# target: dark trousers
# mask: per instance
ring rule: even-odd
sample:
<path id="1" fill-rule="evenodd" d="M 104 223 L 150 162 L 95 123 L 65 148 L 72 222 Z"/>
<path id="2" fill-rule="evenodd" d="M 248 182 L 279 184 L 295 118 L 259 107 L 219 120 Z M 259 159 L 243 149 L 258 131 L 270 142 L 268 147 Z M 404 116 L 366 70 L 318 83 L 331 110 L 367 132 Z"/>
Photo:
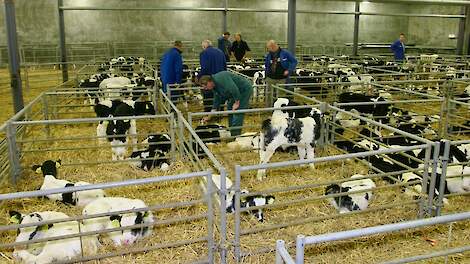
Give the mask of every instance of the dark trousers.
<path id="1" fill-rule="evenodd" d="M 202 90 L 203 100 L 204 108 L 204 112 L 210 112 L 212 108 L 213 104 L 213 102 L 214 94 L 212 90 Z"/>

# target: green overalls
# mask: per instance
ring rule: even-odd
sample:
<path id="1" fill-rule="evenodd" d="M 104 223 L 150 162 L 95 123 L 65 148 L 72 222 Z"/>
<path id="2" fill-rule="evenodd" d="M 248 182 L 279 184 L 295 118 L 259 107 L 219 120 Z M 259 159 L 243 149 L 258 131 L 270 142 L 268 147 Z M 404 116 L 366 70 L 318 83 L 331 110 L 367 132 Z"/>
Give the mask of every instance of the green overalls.
<path id="1" fill-rule="evenodd" d="M 239 75 L 227 71 L 223 71 L 211 76 L 213 81 L 215 84 L 213 109 L 218 109 L 220 105 L 226 102 L 228 110 L 232 110 L 233 105 L 236 101 L 240 100 L 240 105 L 238 109 L 249 109 L 249 101 L 253 91 L 252 83 L 247 79 Z M 241 114 L 229 114 L 229 125 L 232 136 L 237 136 L 241 134 L 243 124 L 244 114 L 240 113 Z"/>

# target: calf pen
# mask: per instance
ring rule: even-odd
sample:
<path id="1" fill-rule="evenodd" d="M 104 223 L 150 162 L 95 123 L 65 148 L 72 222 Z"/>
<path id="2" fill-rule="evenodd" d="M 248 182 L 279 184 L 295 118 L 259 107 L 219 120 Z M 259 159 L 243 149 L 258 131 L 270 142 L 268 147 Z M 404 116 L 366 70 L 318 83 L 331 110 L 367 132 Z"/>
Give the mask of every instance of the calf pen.
<path id="1" fill-rule="evenodd" d="M 167 262 L 184 262 L 213 263 L 214 236 L 213 234 L 212 187 L 208 185 L 206 194 L 195 194 L 193 189 L 187 189 L 188 185 L 197 186 L 197 181 L 201 178 L 211 179 L 211 172 L 196 172 L 191 173 L 167 176 L 154 176 L 140 179 L 120 181 L 50 190 L 0 194 L 0 200 L 2 205 L 1 214 L 8 215 L 8 209 L 18 209 L 25 213 L 56 210 L 65 213 L 70 217 L 62 219 L 26 224 L 7 224 L 6 217 L 2 217 L 0 229 L 1 236 L 2 259 L 7 260 L 12 260 L 12 248 L 30 246 L 37 243 L 53 243 L 59 241 L 70 241 L 75 238 L 80 241 L 80 253 L 76 254 L 76 258 L 68 260 L 64 259 L 57 263 L 73 263 L 83 261 L 101 260 L 99 263 L 131 262 L 138 263 L 146 263 L 157 260 Z M 127 198 L 144 200 L 148 206 L 144 208 L 90 215 L 81 215 L 81 211 L 75 207 L 60 205 L 49 202 L 39 197 L 50 194 L 95 189 L 104 189 L 109 196 L 121 196 L 125 193 Z M 111 215 L 152 211 L 155 217 L 154 222 L 150 222 L 114 228 L 109 228 L 95 232 L 81 230 L 80 224 L 83 220 Z M 153 229 L 153 234 L 138 241 L 133 246 L 116 247 L 104 237 L 100 239 L 102 245 L 97 252 L 86 252 L 83 246 L 90 235 L 106 235 L 112 232 L 146 227 Z M 68 234 L 14 242 L 14 231 L 20 228 L 31 227 L 39 227 L 45 225 L 53 225 L 58 223 L 66 223 L 79 226 L 77 232 Z M 167 195 L 173 192 L 177 192 L 184 195 L 175 199 L 175 195 Z M 148 195 L 150 193 L 159 195 Z"/>
<path id="2" fill-rule="evenodd" d="M 403 183 L 396 180 L 394 184 L 385 184 L 381 179 L 385 177 L 396 176 L 404 172 L 415 171 L 417 169 L 408 168 L 396 173 L 387 173 L 380 171 L 367 161 L 367 156 L 394 154 L 406 156 L 407 151 L 424 151 L 426 154 L 424 159 L 417 161 L 425 167 L 430 167 L 432 142 L 397 130 L 374 121 L 358 116 L 354 116 L 363 120 L 367 126 L 377 126 L 393 131 L 398 135 L 411 138 L 420 142 L 415 146 L 389 149 L 380 151 L 366 151 L 354 154 L 343 154 L 335 145 L 335 141 L 346 140 L 355 143 L 367 137 L 352 131 L 348 137 L 332 137 L 332 121 L 326 121 L 318 150 L 319 158 L 313 161 L 318 163 L 315 170 L 311 171 L 298 165 L 306 164 L 312 161 L 291 161 L 297 158 L 288 152 L 273 158 L 275 162 L 264 165 L 253 165 L 259 159 L 256 150 L 240 149 L 229 149 L 223 138 L 217 145 L 210 145 L 209 149 L 227 170 L 228 178 L 235 184 L 226 191 L 235 193 L 235 213 L 227 216 L 227 239 L 233 249 L 233 258 L 237 261 L 269 262 L 271 257 L 264 254 L 274 251 L 274 237 L 292 238 L 300 232 L 326 233 L 338 228 L 343 229 L 353 226 L 366 226 L 421 217 L 430 212 L 433 193 L 422 193 L 417 201 L 401 193 L 400 189 L 413 183 Z M 346 182 L 352 174 L 361 174 L 363 178 L 369 178 L 375 180 L 378 186 L 372 189 L 377 197 L 368 209 L 345 214 L 337 214 L 332 207 L 327 206 L 327 200 L 338 195 L 322 195 L 324 187 L 330 184 Z M 258 108 L 237 111 L 245 114 L 245 125 L 241 128 L 255 133 L 259 130 L 261 121 L 270 115 L 275 108 Z M 275 204 L 258 207 L 240 208 L 241 200 L 251 195 L 276 195 Z M 214 116 L 224 125 L 226 115 L 234 113 L 233 111 L 188 113 L 188 122 L 194 126 L 204 116 Z M 265 220 L 262 224 L 245 213 L 262 208 L 265 212 Z M 261 182 L 255 179 L 255 171 L 264 168 L 272 169 L 267 179 Z M 324 104 L 319 107 L 327 113 L 333 111 L 352 114 L 337 108 Z M 426 185 L 433 182 L 432 177 L 423 172 L 422 188 L 426 190 Z M 296 109 L 309 108 L 310 106 L 283 107 L 283 109 Z M 248 194 L 240 193 L 244 189 L 248 189 Z M 214 138 L 202 140 L 209 142 Z"/>
<path id="3" fill-rule="evenodd" d="M 85 189 L 105 188 L 107 195 L 141 199 L 147 203 L 150 209 L 157 211 L 155 224 L 160 228 L 151 238 L 143 240 L 136 248 L 115 249 L 108 245 L 102 248 L 97 256 L 82 256 L 84 260 L 100 259 L 113 257 L 109 261 L 116 261 L 116 256 L 127 254 L 121 261 L 135 259 L 142 264 L 158 258 L 168 262 L 178 262 L 199 261 L 211 264 L 214 247 L 212 201 L 207 199 L 206 194 L 212 197 L 212 188 L 209 184 L 201 191 L 200 182 L 212 182 L 201 178 L 210 177 L 196 157 L 179 148 L 179 142 L 190 140 L 203 149 L 206 148 L 193 137 L 177 138 L 185 134 L 176 131 L 177 120 L 173 113 L 130 117 L 93 118 L 91 106 L 80 104 L 83 100 L 83 93 L 71 90 L 53 91 L 43 94 L 25 107 L 24 110 L 1 127 L 6 136 L 2 139 L 0 152 L 2 160 L 7 161 L 1 171 L 5 179 L 0 189 L 4 194 L 0 208 L 2 217 L 1 224 L 8 225 L 8 210 L 17 210 L 26 213 L 43 210 L 51 210 L 64 212 L 71 216 L 72 221 L 81 221 L 80 210 L 51 200 L 34 198 L 49 192 L 45 191 L 22 193 L 34 190 L 40 187 L 43 176 L 35 175 L 31 168 L 32 164 L 39 164 L 48 159 L 63 159 L 58 178 L 73 181 L 83 181 L 92 182 Z M 156 168 L 151 173 L 128 165 L 132 162 L 146 160 L 145 158 L 134 160 L 111 160 L 111 147 L 108 143 L 100 144 L 99 140 L 109 138 L 96 136 L 96 125 L 101 121 L 107 122 L 124 119 L 131 119 L 136 121 L 138 133 L 130 136 L 138 139 L 137 144 L 128 144 L 128 148 L 147 146 L 141 141 L 150 134 L 158 134 L 167 133 L 170 137 L 169 142 L 161 142 L 156 144 L 171 144 L 171 150 L 167 156 L 158 158 L 171 160 L 169 170 L 163 172 Z M 6 226 L 2 229 L 1 242 L 8 250 L 4 251 L 6 259 L 11 259 L 14 235 L 11 231 L 19 226 Z M 52 193 L 62 193 L 63 189 L 48 191 Z M 7 183 L 8 175 L 13 184 Z M 179 247 L 179 251 L 169 249 Z M 145 187 L 136 186 L 146 183 Z M 148 252 L 143 255 L 138 252 Z"/>
<path id="4" fill-rule="evenodd" d="M 348 245 L 344 240 L 355 238 L 368 237 L 369 241 L 380 235 L 385 236 L 384 240 L 394 239 L 398 236 L 395 234 L 386 234 L 392 232 L 399 232 L 403 233 L 407 229 L 420 229 L 414 233 L 420 232 L 433 231 L 432 228 L 437 229 L 438 225 L 449 224 L 447 232 L 447 244 L 433 248 L 432 253 L 429 253 L 429 247 L 420 249 L 417 253 L 415 247 L 411 252 L 407 252 L 407 256 L 402 258 L 393 257 L 392 261 L 389 255 L 383 256 L 379 254 L 372 260 L 367 261 L 380 262 L 391 264 L 406 263 L 426 260 L 441 257 L 445 257 L 446 264 L 450 257 L 453 263 L 465 261 L 465 252 L 470 250 L 470 246 L 467 238 L 466 242 L 461 238 L 452 237 L 452 229 L 468 226 L 470 217 L 470 212 L 462 213 L 404 222 L 399 223 L 345 231 L 306 237 L 302 235 L 297 236 L 296 243 L 296 248 L 295 261 L 288 252 L 284 240 L 278 240 L 276 244 L 276 264 L 303 264 L 308 256 L 309 262 L 315 261 L 319 263 L 328 261 L 326 254 L 320 251 L 332 250 L 335 245 L 330 245 L 334 241 L 341 241 L 334 243 L 338 246 Z M 349 242 L 350 247 L 363 247 L 357 239 L 354 244 Z M 364 262 L 365 259 L 352 258 L 347 259 L 350 261 L 357 261 Z M 446 227 L 442 227 L 442 238 L 445 240 Z M 316 248 L 306 249 L 308 245 L 316 245 Z M 330 242 L 330 244 L 321 246 L 319 245 Z M 404 252 L 396 252 L 401 256 Z M 433 247 L 436 243 L 436 240 L 428 242 L 434 242 Z M 379 249 L 379 247 L 375 246 L 373 247 Z M 455 241 L 458 239 L 462 241 Z M 369 236 L 376 235 L 374 237 Z"/>

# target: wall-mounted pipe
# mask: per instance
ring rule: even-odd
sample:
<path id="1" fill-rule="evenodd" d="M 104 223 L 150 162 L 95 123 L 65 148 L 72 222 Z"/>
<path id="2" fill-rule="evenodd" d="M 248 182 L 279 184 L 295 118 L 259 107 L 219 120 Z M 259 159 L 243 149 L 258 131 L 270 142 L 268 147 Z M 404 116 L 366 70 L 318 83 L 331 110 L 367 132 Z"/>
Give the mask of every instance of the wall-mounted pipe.
<path id="1" fill-rule="evenodd" d="M 76 10 L 99 11 L 209 11 L 232 12 L 257 12 L 264 13 L 262 12 L 273 13 L 288 13 L 288 9 L 275 9 L 253 8 L 204 8 L 182 7 L 153 7 L 131 8 L 124 8 L 102 7 L 72 7 L 74 6 L 67 7 L 61 6 L 60 9 L 65 11 L 66 10 Z M 389 16 L 425 17 L 448 18 L 465 18 L 465 15 L 445 14 L 418 14 L 396 13 L 367 12 L 351 11 L 341 11 L 327 10 L 323 11 L 315 10 L 297 10 L 296 13 L 313 14 L 326 14 L 349 15 L 366 15 Z"/>

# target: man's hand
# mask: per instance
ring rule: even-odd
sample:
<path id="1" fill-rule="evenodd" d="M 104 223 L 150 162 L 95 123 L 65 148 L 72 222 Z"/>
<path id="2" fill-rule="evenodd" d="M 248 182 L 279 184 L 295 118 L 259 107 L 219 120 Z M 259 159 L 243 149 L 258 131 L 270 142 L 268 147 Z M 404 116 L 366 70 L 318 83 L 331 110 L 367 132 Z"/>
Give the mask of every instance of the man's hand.
<path id="1" fill-rule="evenodd" d="M 238 109 L 240 105 L 240 101 L 238 100 L 237 102 L 236 100 L 232 107 L 232 110 L 237 110 Z"/>
<path id="2" fill-rule="evenodd" d="M 287 70 L 284 71 L 284 76 L 288 77 L 287 76 L 289 75 L 289 71 Z"/>

